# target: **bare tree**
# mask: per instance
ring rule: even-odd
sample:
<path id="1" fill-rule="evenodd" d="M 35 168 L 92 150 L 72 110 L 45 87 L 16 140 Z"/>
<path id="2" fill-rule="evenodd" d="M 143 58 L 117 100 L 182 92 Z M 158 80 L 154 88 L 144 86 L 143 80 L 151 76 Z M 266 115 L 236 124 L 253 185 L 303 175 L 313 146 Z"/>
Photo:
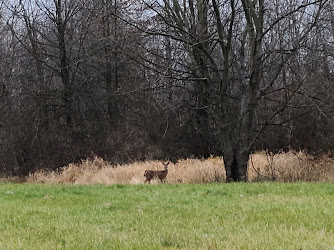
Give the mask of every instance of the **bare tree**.
<path id="1" fill-rule="evenodd" d="M 155 1 L 145 2 L 170 28 L 168 35 L 157 29 L 146 30 L 151 34 L 168 36 L 183 43 L 188 56 L 188 73 L 197 79 L 194 84 L 200 88 L 199 97 L 200 103 L 196 108 L 210 115 L 218 128 L 217 134 L 220 138 L 220 147 L 224 157 L 227 179 L 235 181 L 247 181 L 247 165 L 250 153 L 255 142 L 271 121 L 283 111 L 299 87 L 291 91 L 289 96 L 276 111 L 263 118 L 264 120 L 257 124 L 254 120 L 256 110 L 263 97 L 271 91 L 288 60 L 299 51 L 308 34 L 312 31 L 319 17 L 321 11 L 328 1 L 319 1 L 295 2 L 289 8 L 275 14 L 273 7 L 284 4 L 278 0 L 275 4 L 266 4 L 264 0 L 254 1 L 209 1 L 204 0 L 192 1 L 164 1 L 164 8 L 169 10 L 168 19 L 163 14 L 160 3 Z M 291 43 L 281 48 L 270 50 L 269 36 L 281 22 L 294 16 L 301 18 L 301 25 L 290 34 L 284 34 L 290 37 Z M 280 62 L 267 79 L 264 78 L 266 64 L 277 54 L 282 54 Z M 209 120 L 201 115 L 200 122 Z M 209 126 L 202 126 L 205 130 Z M 276 14 L 275 19 L 271 17 Z"/>

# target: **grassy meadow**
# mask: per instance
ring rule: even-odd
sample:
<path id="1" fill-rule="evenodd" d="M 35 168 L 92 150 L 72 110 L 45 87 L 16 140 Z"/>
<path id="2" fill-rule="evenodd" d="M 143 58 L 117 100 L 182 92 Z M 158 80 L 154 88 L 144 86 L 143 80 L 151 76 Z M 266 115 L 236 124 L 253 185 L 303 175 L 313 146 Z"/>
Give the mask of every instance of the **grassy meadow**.
<path id="1" fill-rule="evenodd" d="M 174 249 L 178 248 L 187 249 L 334 249 L 334 185 L 330 183 L 295 183 L 263 182 L 261 183 L 232 183 L 143 185 L 126 185 L 120 184 L 108 185 L 20 184 L 4 183 L 0 184 L 0 249 Z"/>
<path id="2" fill-rule="evenodd" d="M 157 181 L 152 181 L 153 185 L 143 184 L 144 180 L 143 174 L 146 169 L 163 170 L 162 162 L 154 161 L 137 162 L 125 165 L 113 165 L 96 156 L 64 167 L 56 171 L 38 171 L 29 175 L 24 183 L 14 183 L 6 179 L 0 180 L 0 249 L 178 249 L 334 249 L 334 183 L 334 159 L 325 155 L 317 158 L 302 151 L 298 152 L 294 151 L 272 154 L 264 151 L 253 154 L 250 158 L 248 176 L 251 183 L 225 183 L 225 171 L 222 157 L 211 157 L 207 159 L 186 159 L 170 164 L 166 184 L 161 184 Z"/>

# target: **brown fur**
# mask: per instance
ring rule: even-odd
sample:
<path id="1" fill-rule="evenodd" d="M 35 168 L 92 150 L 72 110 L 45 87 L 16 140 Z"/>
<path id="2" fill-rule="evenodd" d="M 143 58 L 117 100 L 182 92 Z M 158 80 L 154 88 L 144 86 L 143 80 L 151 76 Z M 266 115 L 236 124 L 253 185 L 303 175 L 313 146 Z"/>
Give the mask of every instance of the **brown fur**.
<path id="1" fill-rule="evenodd" d="M 148 182 L 150 185 L 150 181 L 154 178 L 158 179 L 162 182 L 165 182 L 166 177 L 168 173 L 168 166 L 169 162 L 165 163 L 161 163 L 164 165 L 165 169 L 166 170 L 161 171 L 147 170 L 145 171 L 144 176 L 146 179 L 144 183 Z"/>

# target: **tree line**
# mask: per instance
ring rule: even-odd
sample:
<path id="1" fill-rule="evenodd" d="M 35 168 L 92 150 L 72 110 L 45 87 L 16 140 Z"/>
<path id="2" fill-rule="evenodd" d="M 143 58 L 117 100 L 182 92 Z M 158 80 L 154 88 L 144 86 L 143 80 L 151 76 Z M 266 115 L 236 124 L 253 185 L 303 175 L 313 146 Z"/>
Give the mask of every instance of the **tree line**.
<path id="1" fill-rule="evenodd" d="M 113 163 L 121 163 L 149 158 L 176 160 L 187 157 L 207 157 L 211 155 L 223 155 L 228 181 L 246 181 L 248 156 L 255 150 L 267 149 L 271 151 L 294 149 L 305 149 L 315 154 L 331 151 L 334 141 L 333 121 L 334 37 L 334 4 L 328 0 L 142 0 L 25 0 L 2 0 L 0 4 L 0 30 L 2 38 L 0 45 L 0 169 L 3 174 L 25 175 L 38 169 L 53 169 L 96 154 Z"/>

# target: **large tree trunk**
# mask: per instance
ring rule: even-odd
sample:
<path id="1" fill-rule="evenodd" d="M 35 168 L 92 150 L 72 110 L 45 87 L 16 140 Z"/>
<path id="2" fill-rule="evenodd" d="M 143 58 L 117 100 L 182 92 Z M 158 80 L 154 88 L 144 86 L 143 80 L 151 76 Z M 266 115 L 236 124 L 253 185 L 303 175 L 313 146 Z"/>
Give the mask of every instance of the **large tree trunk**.
<path id="1" fill-rule="evenodd" d="M 235 134 L 231 132 L 233 128 L 228 128 L 222 133 L 221 140 L 221 146 L 223 153 L 223 157 L 226 174 L 226 182 L 243 181 L 248 181 L 248 177 L 247 173 L 248 167 L 248 163 L 250 154 L 250 150 L 248 146 L 248 141 L 242 141 L 242 138 Z"/>
<path id="2" fill-rule="evenodd" d="M 225 151 L 223 155 L 226 172 L 226 182 L 243 181 L 247 181 L 248 179 L 247 171 L 248 167 L 249 153 L 241 150 L 235 149 L 237 150 L 229 150 Z"/>
<path id="3" fill-rule="evenodd" d="M 58 45 L 60 60 L 60 71 L 62 83 L 64 87 L 64 97 L 66 113 L 66 123 L 68 127 L 73 127 L 73 113 L 72 109 L 73 103 L 73 91 L 72 84 L 70 80 L 70 67 L 69 60 L 67 54 L 66 43 L 65 39 L 66 23 L 63 19 L 62 14 L 62 1 L 60 0 L 55 1 L 56 9 L 56 23 L 58 35 Z"/>
<path id="4" fill-rule="evenodd" d="M 209 79 L 202 80 L 196 81 L 197 86 L 196 87 L 196 117 L 195 121 L 196 125 L 196 128 L 201 139 L 198 149 L 200 154 L 205 157 L 209 156 L 210 141 L 209 114 L 208 108 L 209 106 Z M 209 36 L 208 15 L 208 0 L 198 0 L 198 7 L 198 44 L 193 51 L 193 56 L 196 62 L 196 66 L 195 75 L 199 78 L 209 75 L 207 66 L 209 62 L 207 57 L 204 52 L 208 50 L 209 45 L 207 41 Z"/>
<path id="5" fill-rule="evenodd" d="M 251 148 L 254 142 L 252 140 L 252 132 L 254 115 L 260 93 L 260 85 L 261 63 L 262 49 L 263 27 L 263 21 L 264 9 L 263 0 L 259 0 L 258 3 L 259 11 L 257 16 L 254 7 L 254 3 L 249 0 L 243 0 L 242 2 L 247 22 L 245 34 L 248 34 L 248 44 L 250 53 L 249 64 L 250 62 L 249 77 L 249 81 L 244 86 L 243 94 L 241 99 L 239 116 L 234 125 L 238 128 L 234 135 L 225 136 L 224 149 L 224 159 L 226 171 L 226 181 L 247 181 L 248 179 L 247 173 L 249 156 Z M 233 125 L 232 123 L 229 130 L 231 131 Z M 226 117 L 225 115 L 225 122 L 227 122 Z M 233 139 L 235 142 L 229 141 Z"/>
<path id="6" fill-rule="evenodd" d="M 120 113 L 119 106 L 117 98 L 115 94 L 119 87 L 118 62 L 119 58 L 118 53 L 118 43 L 117 38 L 119 34 L 118 25 L 118 9 L 117 0 L 113 0 L 113 6 L 111 3 L 107 2 L 104 3 L 104 16 L 102 19 L 103 22 L 102 27 L 102 34 L 104 43 L 105 61 L 104 76 L 107 93 L 107 103 L 108 111 L 109 125 L 113 127 L 117 126 L 120 117 Z M 113 18 L 111 20 L 111 14 Z M 114 47 L 111 46 L 114 45 Z"/>

